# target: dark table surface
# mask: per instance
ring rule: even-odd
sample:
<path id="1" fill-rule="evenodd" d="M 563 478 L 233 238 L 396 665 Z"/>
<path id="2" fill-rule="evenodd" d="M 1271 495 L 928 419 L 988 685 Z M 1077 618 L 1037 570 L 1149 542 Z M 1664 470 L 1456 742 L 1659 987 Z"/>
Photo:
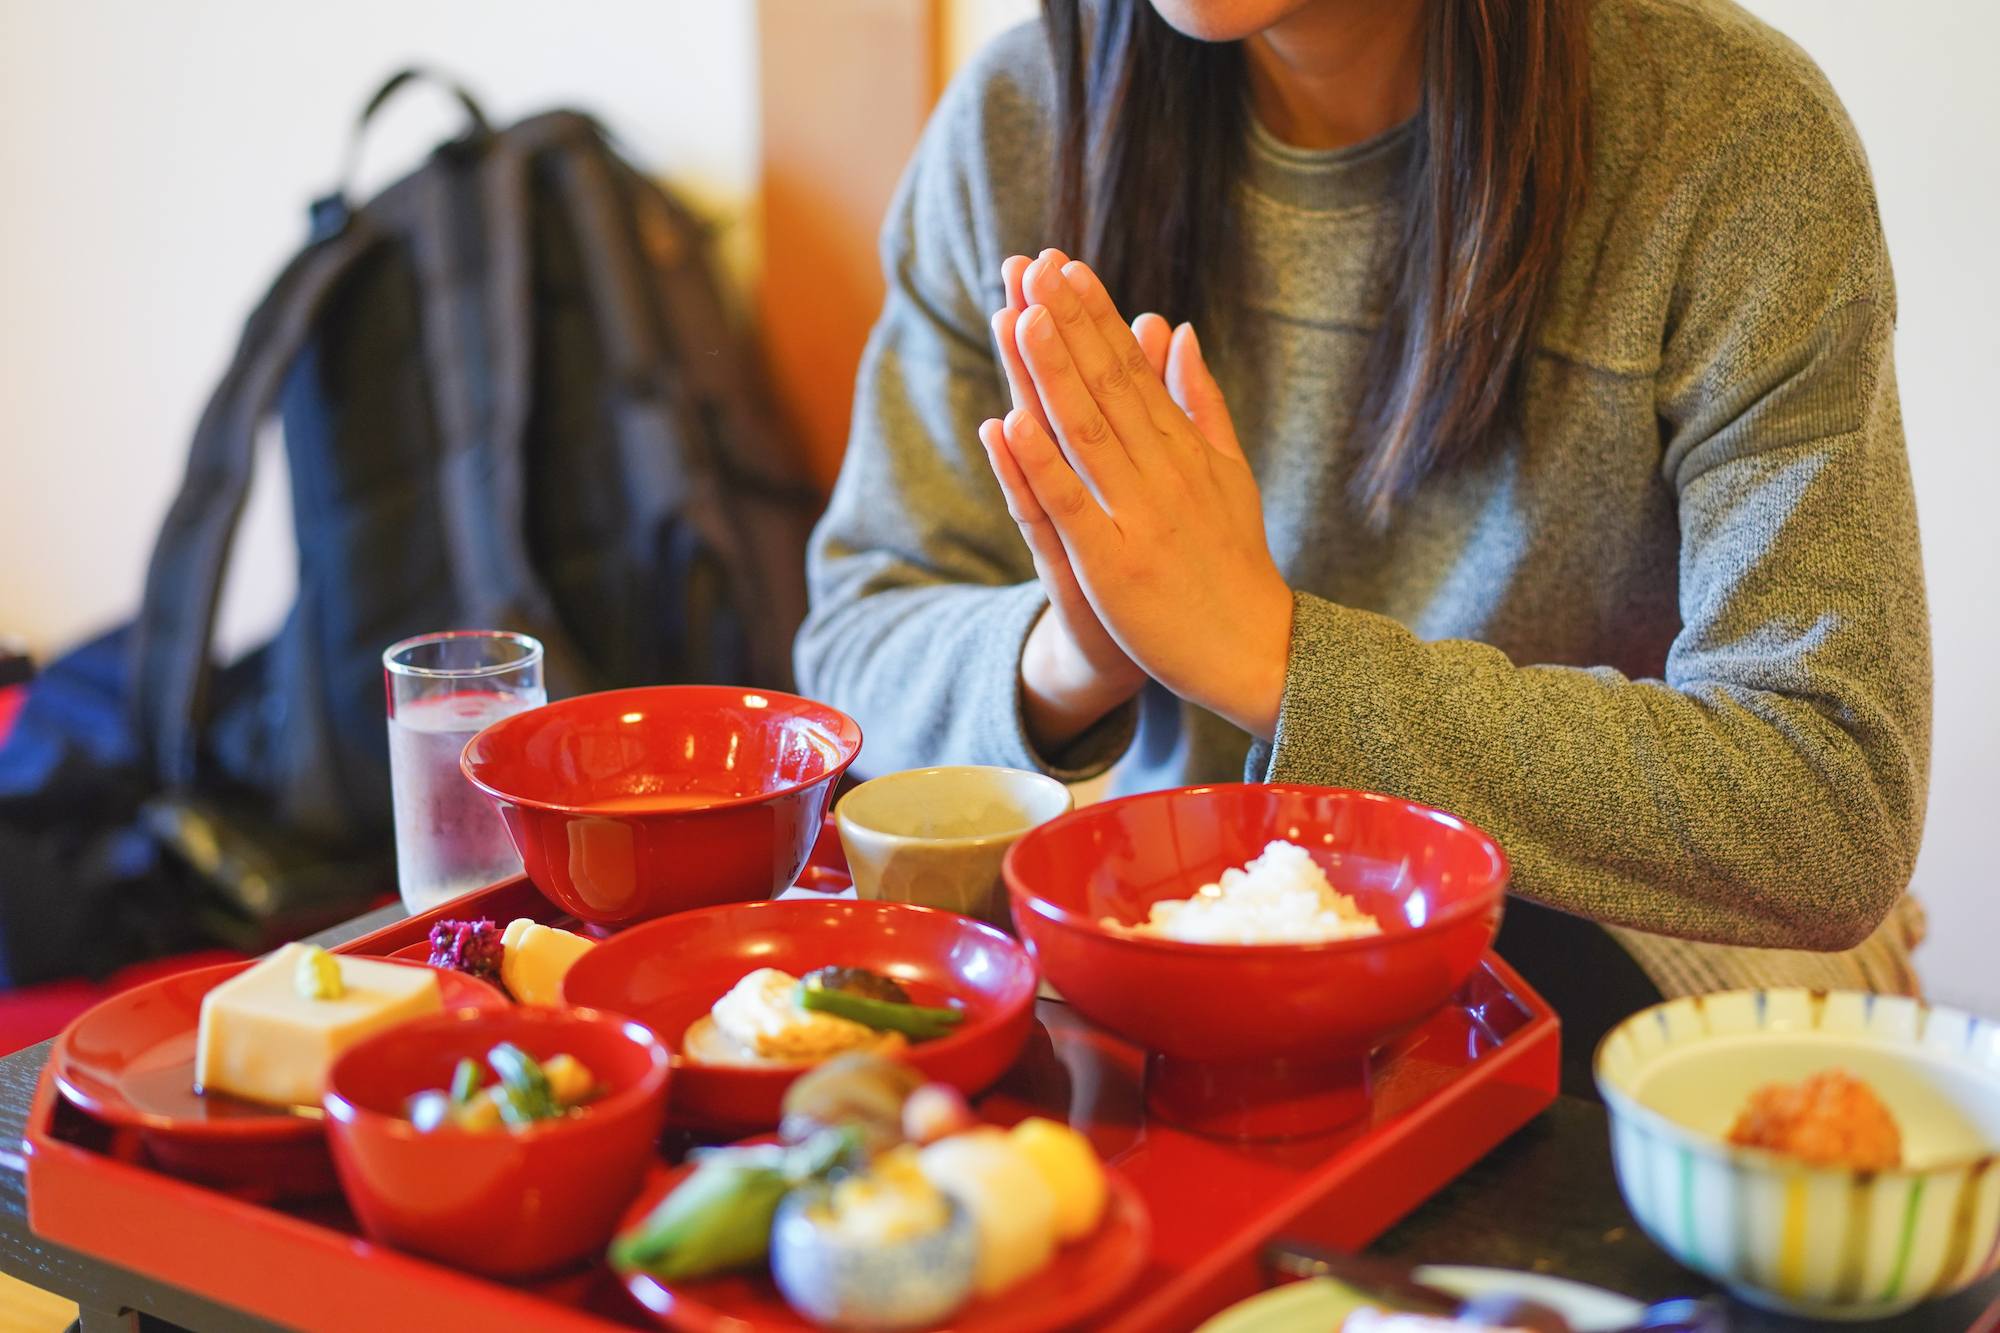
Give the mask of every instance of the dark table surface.
<path id="1" fill-rule="evenodd" d="M 1607 1121 L 1601 1106 L 1564 1096 L 1374 1243 L 1371 1254 L 1405 1264 L 1444 1263 L 1486 1265 L 1565 1276 L 1649 1301 L 1713 1292 L 1712 1285 L 1679 1265 L 1643 1235 L 1622 1203 L 1612 1174 Z M 74 1301 L 82 1308 L 81 1333 L 172 1333 L 283 1333 L 278 1326 L 36 1237 L 27 1226 L 24 1166 L 17 1146 L 50 1042 L 0 1059 L 0 1270 Z M 1877 1333 L 2000 1333 L 2000 1274 L 1956 1296 L 1924 1305 L 1898 1318 L 1845 1327 Z M 1821 1326 L 1728 1301 L 1734 1327 L 1747 1333 L 1787 1333 Z M 399 917 L 400 909 L 388 908 L 313 937 L 324 946 L 352 939 Z"/>

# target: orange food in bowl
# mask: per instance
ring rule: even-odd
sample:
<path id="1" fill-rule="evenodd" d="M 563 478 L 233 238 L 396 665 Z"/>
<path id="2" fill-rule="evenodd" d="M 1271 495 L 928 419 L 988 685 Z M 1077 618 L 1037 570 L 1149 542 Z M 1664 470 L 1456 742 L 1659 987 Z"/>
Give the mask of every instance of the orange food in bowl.
<path id="1" fill-rule="evenodd" d="M 1815 1073 L 1796 1085 L 1773 1083 L 1754 1090 L 1727 1136 L 1731 1143 L 1781 1152 L 1820 1166 L 1843 1166 L 1862 1171 L 1893 1170 L 1902 1164 L 1901 1131 L 1885 1105 L 1868 1084 L 1837 1067 Z"/>

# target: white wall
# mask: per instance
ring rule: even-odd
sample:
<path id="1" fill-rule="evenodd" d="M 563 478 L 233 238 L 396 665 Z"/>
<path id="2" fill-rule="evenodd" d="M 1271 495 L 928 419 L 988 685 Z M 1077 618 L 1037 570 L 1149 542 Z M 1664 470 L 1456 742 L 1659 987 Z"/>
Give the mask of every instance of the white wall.
<path id="1" fill-rule="evenodd" d="M 1989 670 L 2000 657 L 2000 522 L 2000 417 L 1993 390 L 2000 382 L 2000 248 L 1993 243 L 2000 193 L 2000 8 L 1990 0 L 1749 0 L 1748 8 L 1798 42 L 1825 70 L 1860 131 L 1874 172 L 1898 288 L 1897 372 L 1922 527 L 1935 653 L 1935 739 L 1929 815 L 1915 886 L 1931 917 L 1931 942 L 1917 955 L 1933 999 L 2000 1014 L 2000 861 L 1990 850 L 2000 811 L 2000 699 Z"/>
<path id="2" fill-rule="evenodd" d="M 0 0 L 0 464 L 0 631 L 15 630 L 44 653 L 126 616 L 136 603 L 152 538 L 176 486 L 195 419 L 226 363 L 247 312 L 304 236 L 304 206 L 333 182 L 358 107 L 388 73 L 411 62 L 458 72 L 499 124 L 559 104 L 596 111 L 641 165 L 670 177 L 725 220 L 746 217 L 756 178 L 755 7 L 751 0 L 356 0 L 321 6 L 230 0 L 155 5 L 145 0 Z M 294 572 L 283 485 L 260 486 L 241 537 L 222 625 L 226 648 L 261 639 L 287 606 Z M 400 174 L 459 123 L 447 98 L 419 91 L 394 104 L 370 139 L 362 176 L 363 194 Z"/>
<path id="3" fill-rule="evenodd" d="M 224 364 L 245 312 L 301 237 L 303 205 L 332 178 L 352 113 L 379 76 L 412 59 L 459 69 L 502 120 L 561 102 L 596 108 L 646 165 L 694 187 L 726 217 L 743 217 L 755 178 L 754 6 L 747 0 L 575 0 L 561 7 L 510 0 L 351 0 L 332 13 L 244 0 L 176 4 L 0 2 L 0 623 L 46 652 L 126 613 L 135 602 L 151 538 L 176 482 L 195 415 Z M 1933 917 L 1933 939 L 1920 956 L 1935 997 L 2000 1015 L 2000 875 L 1982 846 L 2000 803 L 2000 693 L 1986 687 L 1985 666 L 2000 659 L 2000 602 L 1987 585 L 2000 566 L 2000 427 L 1984 387 L 2000 379 L 2000 250 L 1988 238 L 2000 209 L 2000 82 L 1987 77 L 2000 54 L 2000 7 L 1991 0 L 1750 0 L 1751 9 L 1797 39 L 1825 68 L 1859 126 L 1874 166 L 1900 291 L 1899 374 L 1924 531 L 1937 661 L 1937 735 L 1929 826 L 1916 884 Z M 228 614 L 232 642 L 251 643 L 289 598 L 289 537 L 276 490 L 256 499 Z M 386 180 L 453 124 L 446 106 L 423 99 L 398 111 L 370 152 L 368 181 Z M 956 57 L 1034 9 L 1036 0 L 956 0 L 946 42 Z"/>

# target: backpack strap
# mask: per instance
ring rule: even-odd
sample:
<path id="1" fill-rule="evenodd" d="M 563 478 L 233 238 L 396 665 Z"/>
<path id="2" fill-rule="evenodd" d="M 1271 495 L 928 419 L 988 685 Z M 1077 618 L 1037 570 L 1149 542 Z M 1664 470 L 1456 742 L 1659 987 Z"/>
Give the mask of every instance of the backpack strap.
<path id="1" fill-rule="evenodd" d="M 161 782 L 170 787 L 188 785 L 194 779 L 212 669 L 211 642 L 218 599 L 235 530 L 252 481 L 257 429 L 272 413 L 281 385 L 335 287 L 381 239 L 358 216 L 329 238 L 314 242 L 288 265 L 251 316 L 231 364 L 197 425 L 183 483 L 157 538 L 131 643 L 133 728 Z"/>
<path id="2" fill-rule="evenodd" d="M 477 100 L 456 80 L 425 67 L 406 67 L 392 75 L 382 84 L 360 112 L 344 153 L 335 197 L 350 198 L 367 129 L 374 116 L 400 91 L 413 83 L 425 82 L 441 88 L 455 97 L 467 115 L 468 124 L 457 143 L 481 144 L 495 137 L 490 124 Z"/>

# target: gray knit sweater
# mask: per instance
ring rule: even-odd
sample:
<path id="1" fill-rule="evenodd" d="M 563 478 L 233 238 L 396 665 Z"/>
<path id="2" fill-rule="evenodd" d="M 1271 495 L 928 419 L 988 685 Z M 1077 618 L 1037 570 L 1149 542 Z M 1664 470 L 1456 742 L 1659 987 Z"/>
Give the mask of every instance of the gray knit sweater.
<path id="1" fill-rule="evenodd" d="M 796 644 L 800 686 L 858 718 L 868 773 L 946 761 L 1009 764 L 1079 777 L 1115 759 L 1120 791 L 1243 778 L 1372 788 L 1453 810 L 1493 834 L 1511 857 L 1516 893 L 1607 922 L 1669 993 L 1752 980 L 1908 988 L 1909 908 L 1857 955 L 1815 959 L 1792 950 L 1847 950 L 1869 938 L 1902 896 L 1918 849 L 1927 780 L 1930 692 L 1927 624 L 1916 524 L 1891 364 L 1894 294 L 1867 165 L 1844 110 L 1802 52 L 1724 0 L 1598 0 L 1593 23 L 1596 154 L 1593 194 L 1572 234 L 1556 300 L 1528 365 L 1522 430 L 1487 462 L 1437 478 L 1378 531 L 1345 498 L 1342 453 L 1371 328 L 1375 264 L 1398 207 L 1391 185 L 1412 134 L 1408 125 L 1352 149 L 1302 153 L 1256 131 L 1241 203 L 1249 273 L 1245 311 L 1218 374 L 1260 483 L 1272 553 L 1297 594 L 1291 657 L 1276 738 L 1269 747 L 1154 686 L 1059 757 L 1038 756 L 1022 728 L 1018 673 L 1022 644 L 1045 601 L 974 432 L 1008 405 L 986 319 L 1002 302 L 1000 260 L 1039 249 L 1051 154 L 1049 58 L 1035 25 L 1004 35 L 959 76 L 937 110 L 892 205 L 881 240 L 889 296 L 862 363 L 848 459 L 811 551 L 812 613 Z M 1761 951 L 1687 949 L 1664 937 L 1755 947 Z"/>

